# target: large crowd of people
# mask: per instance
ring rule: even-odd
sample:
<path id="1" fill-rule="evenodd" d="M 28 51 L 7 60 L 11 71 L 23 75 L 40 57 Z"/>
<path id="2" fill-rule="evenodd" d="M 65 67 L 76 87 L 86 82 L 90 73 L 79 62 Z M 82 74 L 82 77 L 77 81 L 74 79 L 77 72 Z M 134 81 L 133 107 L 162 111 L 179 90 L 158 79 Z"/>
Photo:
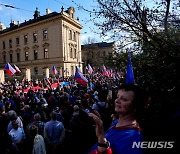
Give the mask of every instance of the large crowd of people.
<path id="1" fill-rule="evenodd" d="M 115 153 L 142 153 L 141 149 L 133 149 L 131 148 L 133 141 L 142 141 L 142 133 L 139 125 L 139 121 L 148 98 L 144 91 L 143 91 L 134 85 L 122 85 L 122 79 L 118 78 L 112 78 L 104 77 L 101 75 L 96 75 L 92 76 L 89 76 L 89 84 L 85 87 L 76 83 L 73 77 L 60 78 L 56 79 L 50 78 L 48 82 L 51 83 L 57 83 L 57 87 L 53 88 L 44 80 L 34 80 L 30 81 L 22 80 L 21 82 L 16 80 L 0 84 L 0 153 L 5 154 L 53 154 L 60 153 L 64 154 L 75 153 L 79 154 L 94 153 L 104 153 L 108 154 Z M 69 84 L 62 85 L 62 82 L 65 82 Z M 41 88 L 32 88 L 37 86 Z"/>

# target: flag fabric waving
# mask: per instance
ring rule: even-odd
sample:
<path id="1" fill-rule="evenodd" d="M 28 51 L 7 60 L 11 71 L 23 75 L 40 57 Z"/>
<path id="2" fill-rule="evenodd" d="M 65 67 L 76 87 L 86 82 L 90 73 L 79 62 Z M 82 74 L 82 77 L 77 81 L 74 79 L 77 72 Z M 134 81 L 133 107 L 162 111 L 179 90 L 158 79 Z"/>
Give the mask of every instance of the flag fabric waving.
<path id="1" fill-rule="evenodd" d="M 20 73 L 21 72 L 19 68 L 14 64 L 15 65 L 13 65 L 17 73 Z"/>
<path id="2" fill-rule="evenodd" d="M 105 65 L 103 63 L 102 68 L 102 76 L 106 76 L 107 75 L 107 71 Z"/>
<path id="3" fill-rule="evenodd" d="M 91 74 L 93 73 L 93 70 L 91 66 L 90 65 L 89 63 L 87 67 L 88 67 L 88 73 Z"/>
<path id="4" fill-rule="evenodd" d="M 80 84 L 80 85 L 87 86 L 88 80 L 86 79 L 76 65 L 76 70 L 74 78 L 76 81 L 76 82 Z"/>
<path id="5" fill-rule="evenodd" d="M 16 71 L 8 62 L 5 66 L 4 70 L 11 76 L 13 76 L 16 72 Z"/>
<path id="6" fill-rule="evenodd" d="M 52 71 L 55 76 L 57 74 L 57 70 L 56 70 L 55 66 L 52 66 Z"/>
<path id="7" fill-rule="evenodd" d="M 128 53 L 128 61 L 126 73 L 126 84 L 134 84 L 135 82 L 133 70 L 132 64 L 131 60 L 130 53 Z"/>

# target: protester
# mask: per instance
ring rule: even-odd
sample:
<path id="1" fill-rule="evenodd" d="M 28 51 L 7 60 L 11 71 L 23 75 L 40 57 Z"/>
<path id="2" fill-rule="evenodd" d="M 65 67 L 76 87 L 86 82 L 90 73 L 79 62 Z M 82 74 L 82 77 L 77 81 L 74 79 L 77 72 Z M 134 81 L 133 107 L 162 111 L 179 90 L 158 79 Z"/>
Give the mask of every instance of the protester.
<path id="1" fill-rule="evenodd" d="M 53 111 L 52 113 L 51 111 L 51 120 L 46 123 L 44 129 L 44 136 L 45 140 L 48 150 L 48 152 L 52 153 L 56 153 L 60 152 L 60 147 L 64 140 L 65 136 L 65 132 L 64 125 L 63 126 L 62 122 L 57 121 L 57 113 Z"/>
<path id="2" fill-rule="evenodd" d="M 46 149 L 44 140 L 42 136 L 38 134 L 38 127 L 34 126 L 36 125 L 31 125 L 30 128 L 30 135 L 32 139 L 33 143 L 32 141 L 32 154 L 46 154 Z"/>
<path id="3" fill-rule="evenodd" d="M 142 113 L 143 107 L 146 101 L 145 96 L 146 96 L 140 88 L 134 85 L 123 85 L 125 86 L 121 86 L 119 90 L 117 95 L 117 99 L 115 101 L 115 112 L 117 112 L 120 118 L 113 123 L 111 128 L 105 133 L 103 126 L 103 123 L 100 117 L 92 113 L 89 113 L 89 117 L 93 118 L 96 124 L 96 135 L 98 139 L 98 143 L 90 150 L 90 154 L 96 154 L 100 153 L 109 154 L 118 154 L 122 153 L 131 154 L 138 154 L 142 153 L 142 150 L 137 148 L 132 148 L 133 142 L 137 142 L 142 141 L 142 137 L 143 137 L 140 129 L 138 121 L 140 117 L 140 113 Z"/>

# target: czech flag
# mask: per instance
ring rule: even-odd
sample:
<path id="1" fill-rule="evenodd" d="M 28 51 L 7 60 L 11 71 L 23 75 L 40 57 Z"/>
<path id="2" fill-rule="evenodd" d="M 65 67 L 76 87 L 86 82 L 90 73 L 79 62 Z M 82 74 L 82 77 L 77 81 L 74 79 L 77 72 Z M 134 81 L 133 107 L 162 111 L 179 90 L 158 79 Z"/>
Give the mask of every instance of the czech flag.
<path id="1" fill-rule="evenodd" d="M 88 67 L 88 73 L 91 74 L 93 73 L 93 70 L 91 66 L 90 65 L 89 63 L 87 67 Z"/>
<path id="2" fill-rule="evenodd" d="M 4 70 L 11 76 L 13 76 L 16 72 L 16 71 L 8 62 L 5 66 Z"/>
<path id="3" fill-rule="evenodd" d="M 84 86 L 87 86 L 88 80 L 86 79 L 76 65 L 76 70 L 74 78 L 76 81 L 78 83 Z"/>
<path id="4" fill-rule="evenodd" d="M 132 64 L 131 60 L 130 53 L 128 53 L 128 61 L 126 73 L 126 84 L 134 84 L 135 82 L 133 70 Z"/>
<path id="5" fill-rule="evenodd" d="M 17 73 L 20 73 L 21 72 L 19 68 L 14 64 L 15 65 L 13 65 Z"/>
<path id="6" fill-rule="evenodd" d="M 102 76 L 106 76 L 107 75 L 107 71 L 105 65 L 103 63 L 102 68 Z"/>
<path id="7" fill-rule="evenodd" d="M 56 70 L 55 66 L 52 66 L 52 71 L 55 76 L 57 74 L 57 70 Z"/>

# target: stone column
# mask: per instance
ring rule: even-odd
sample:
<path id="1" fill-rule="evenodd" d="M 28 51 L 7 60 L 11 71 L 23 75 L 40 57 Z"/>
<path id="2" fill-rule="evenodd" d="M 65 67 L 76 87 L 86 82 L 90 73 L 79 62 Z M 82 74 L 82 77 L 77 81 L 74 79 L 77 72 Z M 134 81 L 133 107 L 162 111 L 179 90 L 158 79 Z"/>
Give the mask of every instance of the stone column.
<path id="1" fill-rule="evenodd" d="M 63 76 L 63 72 L 62 67 L 60 67 L 59 72 L 59 76 L 62 77 Z"/>
<path id="2" fill-rule="evenodd" d="M 31 79 L 31 73 L 30 68 L 27 68 L 26 71 L 26 78 L 29 82 Z"/>
<path id="3" fill-rule="evenodd" d="M 45 71 L 46 78 L 49 78 L 49 68 L 46 68 Z"/>
<path id="4" fill-rule="evenodd" d="M 5 79 L 4 74 L 4 69 L 0 69 L 0 83 L 4 83 Z"/>

